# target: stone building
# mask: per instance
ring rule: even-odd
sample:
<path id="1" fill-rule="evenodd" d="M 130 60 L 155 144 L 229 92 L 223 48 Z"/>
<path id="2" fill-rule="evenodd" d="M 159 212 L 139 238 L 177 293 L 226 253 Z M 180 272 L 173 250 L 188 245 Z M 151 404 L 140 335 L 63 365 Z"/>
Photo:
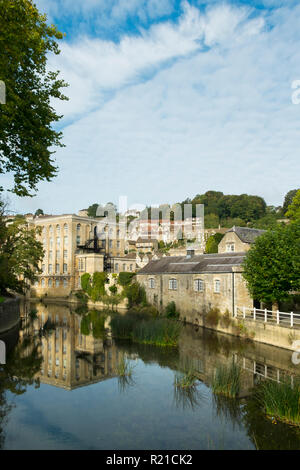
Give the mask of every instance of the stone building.
<path id="1" fill-rule="evenodd" d="M 221 253 L 195 256 L 173 257 L 165 257 L 159 260 L 149 262 L 145 267 L 138 271 L 137 279 L 145 288 L 148 300 L 162 312 L 169 302 L 174 301 L 182 317 L 192 323 L 197 323 L 199 316 L 206 313 L 213 308 L 219 308 L 221 312 L 227 311 L 232 314 L 236 305 L 242 305 L 248 307 L 253 307 L 253 301 L 250 296 L 242 276 L 242 264 L 246 253 L 234 253 L 225 255 Z"/>
<path id="2" fill-rule="evenodd" d="M 113 256 L 120 257 L 124 256 L 124 249 L 125 239 L 123 226 L 106 218 L 98 219 L 70 214 L 65 215 L 43 216 L 27 219 L 28 227 L 40 227 L 39 239 L 43 244 L 45 252 L 44 258 L 41 264 L 42 273 L 37 275 L 37 279 L 31 289 L 30 295 L 39 297 L 46 294 L 51 297 L 64 297 L 69 295 L 71 291 L 80 287 L 80 276 L 86 272 L 92 274 L 96 271 L 110 271 Z"/>
<path id="3" fill-rule="evenodd" d="M 251 228 L 234 226 L 229 230 L 225 234 L 223 238 L 220 242 L 218 246 L 218 253 L 244 252 L 248 251 L 251 247 L 251 246 L 255 241 L 257 237 L 265 233 L 265 230 L 253 229 Z"/>

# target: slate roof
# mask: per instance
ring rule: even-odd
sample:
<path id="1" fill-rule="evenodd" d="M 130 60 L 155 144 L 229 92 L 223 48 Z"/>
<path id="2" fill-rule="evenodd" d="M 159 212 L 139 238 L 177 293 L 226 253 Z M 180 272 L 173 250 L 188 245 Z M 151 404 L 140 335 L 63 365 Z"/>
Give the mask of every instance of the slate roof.
<path id="1" fill-rule="evenodd" d="M 235 232 L 242 242 L 251 244 L 255 242 L 256 238 L 266 232 L 267 231 L 263 230 L 252 228 L 234 226 L 229 230 L 225 233 L 234 232 Z"/>
<path id="2" fill-rule="evenodd" d="M 158 260 L 151 260 L 148 264 L 138 271 L 138 274 L 151 274 L 172 273 L 176 274 L 185 273 L 228 273 L 233 272 L 233 267 L 240 267 L 246 255 L 245 253 L 220 253 L 218 254 L 206 254 L 189 257 L 184 256 L 164 257 Z"/>

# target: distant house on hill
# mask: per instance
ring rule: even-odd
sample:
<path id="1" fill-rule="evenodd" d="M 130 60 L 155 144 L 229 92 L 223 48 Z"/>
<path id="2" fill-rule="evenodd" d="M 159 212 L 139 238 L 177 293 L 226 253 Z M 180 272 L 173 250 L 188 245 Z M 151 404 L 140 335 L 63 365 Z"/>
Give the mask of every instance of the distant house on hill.
<path id="1" fill-rule="evenodd" d="M 245 252 L 249 250 L 257 238 L 259 236 L 266 232 L 265 230 L 243 227 L 235 226 L 228 230 L 225 234 L 223 238 L 220 242 L 218 246 L 218 253 L 239 252 Z"/>

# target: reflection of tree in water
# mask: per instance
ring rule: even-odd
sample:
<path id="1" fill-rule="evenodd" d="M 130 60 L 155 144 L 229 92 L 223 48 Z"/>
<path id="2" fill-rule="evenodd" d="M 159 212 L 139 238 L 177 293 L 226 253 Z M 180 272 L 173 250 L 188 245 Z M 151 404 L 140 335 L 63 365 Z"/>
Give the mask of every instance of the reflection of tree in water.
<path id="1" fill-rule="evenodd" d="M 15 395 L 19 395 L 24 394 L 28 385 L 35 385 L 35 387 L 39 387 L 39 381 L 33 377 L 39 372 L 42 362 L 42 357 L 39 352 L 38 347 L 35 343 L 34 338 L 30 336 L 25 336 L 22 341 L 19 341 L 11 351 L 7 350 L 6 364 L 1 366 L 0 367 L 0 449 L 3 448 L 5 437 L 5 425 L 7 421 L 8 414 L 12 408 L 12 405 L 7 403 L 6 392 L 8 391 Z"/>

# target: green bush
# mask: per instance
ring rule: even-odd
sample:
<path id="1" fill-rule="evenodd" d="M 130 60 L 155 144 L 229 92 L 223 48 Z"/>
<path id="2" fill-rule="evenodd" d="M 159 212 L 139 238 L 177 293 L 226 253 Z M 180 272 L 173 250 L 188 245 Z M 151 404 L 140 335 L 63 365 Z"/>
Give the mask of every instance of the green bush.
<path id="1" fill-rule="evenodd" d="M 117 286 L 113 285 L 109 287 L 109 290 L 113 295 L 117 293 Z"/>
<path id="2" fill-rule="evenodd" d="M 128 307 L 130 308 L 137 305 L 146 306 L 147 304 L 146 293 L 144 287 L 139 284 L 138 282 L 135 282 L 131 284 L 124 287 L 124 294 L 128 301 Z"/>
<path id="3" fill-rule="evenodd" d="M 120 272 L 119 275 L 118 280 L 118 284 L 124 287 L 130 285 L 134 276 L 135 276 L 135 273 L 129 272 Z"/>
<path id="4" fill-rule="evenodd" d="M 89 273 L 84 273 L 81 277 L 81 284 L 82 290 L 88 294 L 89 292 L 91 281 L 91 277 Z"/>
<path id="5" fill-rule="evenodd" d="M 176 305 L 174 301 L 172 301 L 168 303 L 165 309 L 165 314 L 167 317 L 168 318 L 179 318 L 179 313 L 176 309 Z"/>

